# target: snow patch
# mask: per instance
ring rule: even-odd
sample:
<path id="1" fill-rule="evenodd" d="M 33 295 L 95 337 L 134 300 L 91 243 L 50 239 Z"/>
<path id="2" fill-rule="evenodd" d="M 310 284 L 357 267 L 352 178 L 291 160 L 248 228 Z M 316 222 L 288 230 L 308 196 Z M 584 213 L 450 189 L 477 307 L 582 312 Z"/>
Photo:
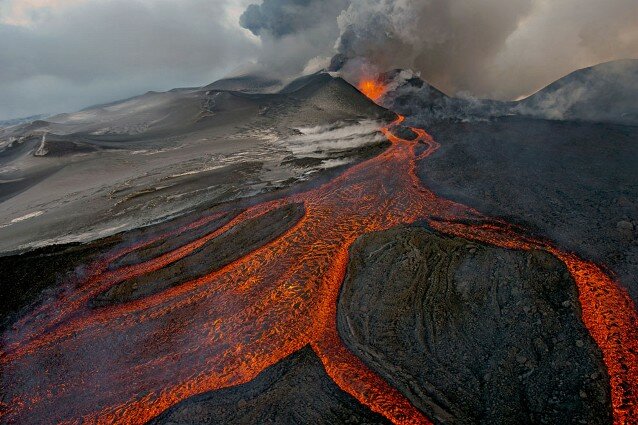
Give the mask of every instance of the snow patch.
<path id="1" fill-rule="evenodd" d="M 10 223 L 12 224 L 20 222 L 32 218 L 37 217 L 45 213 L 43 212 L 45 211 L 37 211 L 30 213 L 23 216 L 12 219 Z"/>

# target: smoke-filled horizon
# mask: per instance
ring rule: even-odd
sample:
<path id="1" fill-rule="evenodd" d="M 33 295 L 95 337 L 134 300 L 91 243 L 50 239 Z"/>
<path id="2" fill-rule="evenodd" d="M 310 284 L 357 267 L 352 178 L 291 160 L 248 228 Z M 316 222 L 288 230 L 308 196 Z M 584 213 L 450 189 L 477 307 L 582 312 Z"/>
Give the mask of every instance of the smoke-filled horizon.
<path id="1" fill-rule="evenodd" d="M 270 45 L 277 45 L 272 40 L 304 39 L 317 26 L 336 22 L 338 32 L 323 39 L 326 54 L 308 58 L 308 64 L 326 65 L 329 57 L 337 53 L 346 58 L 346 75 L 356 76 L 357 72 L 369 74 L 396 68 L 408 68 L 420 73 L 422 78 L 450 95 L 464 95 L 505 100 L 513 100 L 530 94 L 574 70 L 617 59 L 638 58 L 638 3 L 631 0 L 557 0 L 485 0 L 478 2 L 459 0 L 332 0 L 324 2 L 309 0 L 265 0 L 259 5 L 251 5 L 242 16 L 241 24 Z M 313 45 L 317 50 L 320 40 L 314 36 Z"/>
<path id="2" fill-rule="evenodd" d="M 638 3 L 633 0 L 485 0 L 478 2 L 447 0 L 185 0 L 178 4 L 165 0 L 0 0 L 0 120 L 35 114 L 62 112 L 155 90 L 165 90 L 181 86 L 207 84 L 240 68 L 243 72 L 263 72 L 285 79 L 324 68 L 337 53 L 346 59 L 345 75 L 356 79 L 359 72 L 372 73 L 395 68 L 409 68 L 420 73 L 421 77 L 448 94 L 500 99 L 522 98 L 574 70 L 612 60 L 638 57 Z"/>

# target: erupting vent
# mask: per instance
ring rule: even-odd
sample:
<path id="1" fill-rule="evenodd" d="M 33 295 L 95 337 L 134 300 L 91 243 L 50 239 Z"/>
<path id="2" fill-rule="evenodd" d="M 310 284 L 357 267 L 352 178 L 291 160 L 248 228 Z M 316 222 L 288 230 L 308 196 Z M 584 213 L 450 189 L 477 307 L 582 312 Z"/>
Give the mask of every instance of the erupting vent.
<path id="1" fill-rule="evenodd" d="M 372 100 L 376 102 L 384 95 L 386 91 L 386 87 L 379 81 L 375 79 L 365 79 L 359 82 L 358 89 L 365 95 Z"/>

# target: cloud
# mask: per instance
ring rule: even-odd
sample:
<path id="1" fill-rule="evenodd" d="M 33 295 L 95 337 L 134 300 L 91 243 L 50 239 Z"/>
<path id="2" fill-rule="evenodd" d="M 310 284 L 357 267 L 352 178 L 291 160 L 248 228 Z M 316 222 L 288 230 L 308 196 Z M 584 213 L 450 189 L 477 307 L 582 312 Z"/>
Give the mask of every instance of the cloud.
<path id="1" fill-rule="evenodd" d="M 510 100 L 533 92 L 573 70 L 609 60 L 638 57 L 638 1 L 629 0 L 484 0 L 480 2 L 453 0 L 179 0 L 0 0 L 0 109 L 0 119 L 50 112 L 68 111 L 153 90 L 209 83 L 248 61 L 258 63 L 242 70 L 256 70 L 284 79 L 327 66 L 331 57 L 339 52 L 350 60 L 345 70 L 373 73 L 399 67 L 417 70 L 423 78 L 449 94 L 467 93 L 477 96 Z"/>
<path id="2" fill-rule="evenodd" d="M 612 60 L 628 58 L 638 58 L 638 2 L 631 0 L 611 0 L 602 2 L 597 0 L 562 0 L 558 1 L 536 0 L 533 10 L 509 37 L 493 63 L 494 73 L 487 83 L 492 86 L 491 90 L 498 97 L 513 98 L 533 92 L 576 69 Z"/>
<path id="3" fill-rule="evenodd" d="M 65 7 L 84 2 L 85 0 L 6 0 L 0 4 L 0 23 L 17 26 L 27 26 L 33 24 L 47 14 L 52 10 L 59 10 Z"/>
<path id="4" fill-rule="evenodd" d="M 256 35 L 269 35 L 275 38 L 280 38 L 287 35 L 301 33 L 307 30 L 334 20 L 339 13 L 348 6 L 348 0 L 265 0 L 260 4 L 252 4 L 248 6 L 240 18 L 240 25 L 248 29 Z"/>
<path id="5" fill-rule="evenodd" d="M 230 2 L 203 0 L 138 0 L 30 1 L 19 7 L 16 0 L 11 4 L 3 3 L 3 18 L 0 24 L 0 65 L 0 119 L 36 114 L 70 111 L 96 103 L 114 100 L 142 93 L 149 90 L 160 90 L 183 86 L 202 85 L 216 80 L 243 62 L 258 55 L 259 44 L 224 13 Z M 6 24 L 7 19 L 14 22 L 21 21 L 20 25 Z"/>

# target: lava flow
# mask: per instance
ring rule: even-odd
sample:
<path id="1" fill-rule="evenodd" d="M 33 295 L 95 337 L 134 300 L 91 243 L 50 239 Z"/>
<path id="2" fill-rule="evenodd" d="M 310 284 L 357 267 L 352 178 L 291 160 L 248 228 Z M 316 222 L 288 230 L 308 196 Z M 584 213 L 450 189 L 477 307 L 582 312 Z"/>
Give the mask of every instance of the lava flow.
<path id="1" fill-rule="evenodd" d="M 153 259 L 109 272 L 107 264 L 145 244 L 125 250 L 94 266 L 88 280 L 43 305 L 4 335 L 1 359 L 3 402 L 2 422 L 29 423 L 143 423 L 191 395 L 251 381 L 262 370 L 309 344 L 322 361 L 329 376 L 345 391 L 395 423 L 429 423 L 428 419 L 395 389 L 369 369 L 343 345 L 336 328 L 336 308 L 339 289 L 345 275 L 350 245 L 365 233 L 424 220 L 441 232 L 515 249 L 546 249 L 564 261 L 579 287 L 584 323 L 601 349 L 610 375 L 615 424 L 632 423 L 638 416 L 638 316 L 630 297 L 602 269 L 546 242 L 528 237 L 509 224 L 485 217 L 473 209 L 439 197 L 422 185 L 415 172 L 417 161 L 433 153 L 439 146 L 424 130 L 413 128 L 414 140 L 398 137 L 392 130 L 402 123 L 402 117 L 382 130 L 392 145 L 378 156 L 354 166 L 320 187 L 250 208 L 213 232 Z M 238 224 L 290 203 L 303 203 L 305 216 L 279 237 L 239 259 L 207 275 L 138 300 L 92 310 L 88 303 L 95 295 L 127 279 L 151 272 L 189 255 L 210 240 Z M 189 232 L 201 222 L 175 232 Z"/>

